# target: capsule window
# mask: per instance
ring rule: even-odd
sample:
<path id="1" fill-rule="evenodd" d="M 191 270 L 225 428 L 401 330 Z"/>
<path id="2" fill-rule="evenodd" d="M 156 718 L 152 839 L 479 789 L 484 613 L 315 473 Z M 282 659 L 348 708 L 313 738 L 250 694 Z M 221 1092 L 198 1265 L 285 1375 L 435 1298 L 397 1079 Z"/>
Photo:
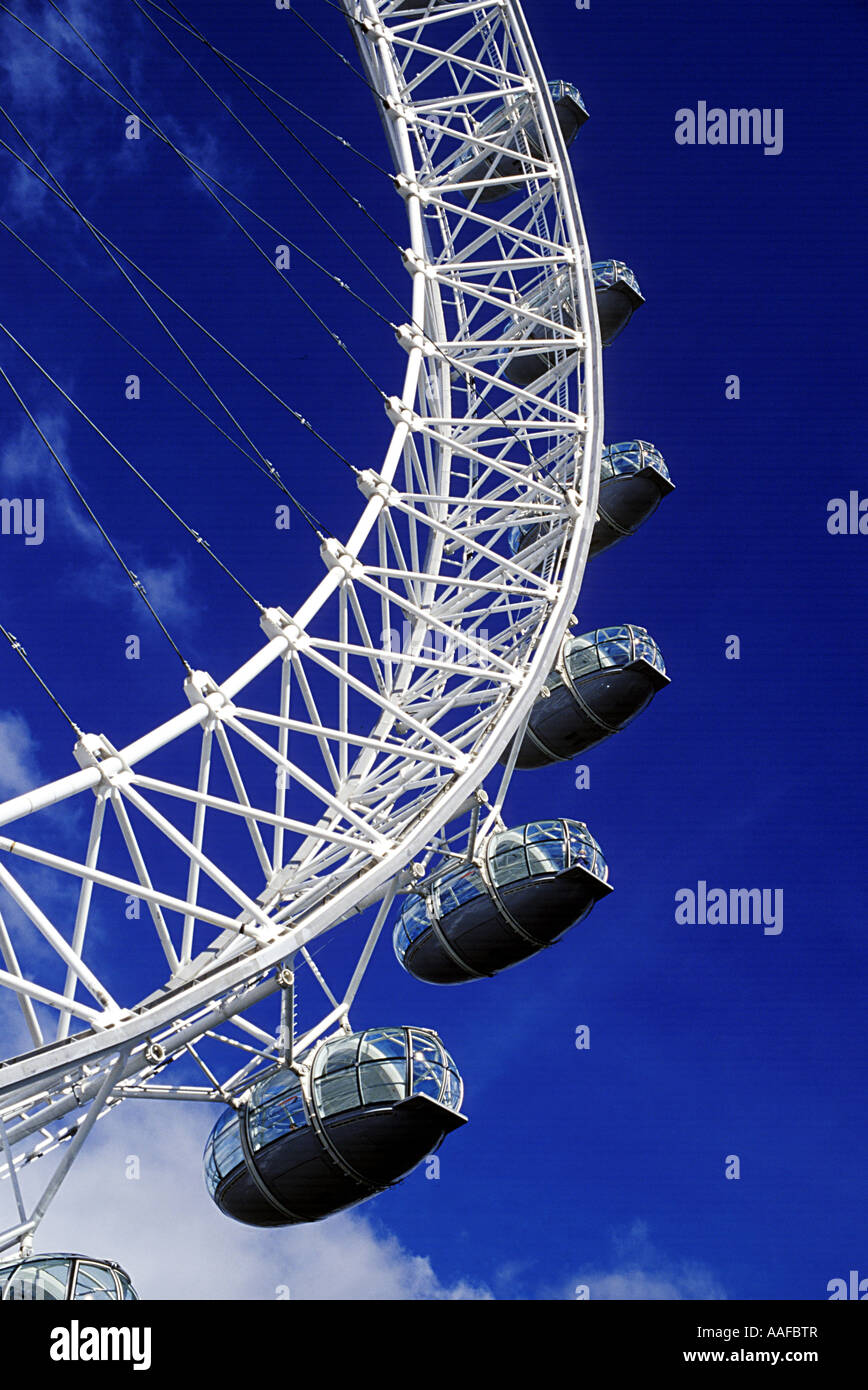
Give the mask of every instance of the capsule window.
<path id="1" fill-rule="evenodd" d="M 526 855 L 523 849 L 510 849 L 494 854 L 489 861 L 492 880 L 497 888 L 526 877 L 528 872 Z"/>
<path id="2" fill-rule="evenodd" d="M 359 1044 L 358 1035 L 347 1038 L 340 1038 L 324 1045 L 317 1054 L 314 1065 L 314 1091 L 316 1107 L 321 1116 L 326 1117 L 358 1107 L 361 1103 L 356 1062 Z"/>
<path id="3" fill-rule="evenodd" d="M 96 1264 L 79 1262 L 73 1295 L 74 1300 L 93 1301 L 117 1300 L 117 1290 L 112 1271 L 105 1267 Z"/>
<path id="4" fill-rule="evenodd" d="M 618 284 L 626 285 L 641 297 L 641 291 L 635 274 L 624 262 L 616 260 L 605 261 L 593 263 L 591 267 L 595 287 L 600 289 L 611 288 Z"/>
<path id="5" fill-rule="evenodd" d="M 406 1094 L 406 1063 L 393 1060 L 385 1060 L 378 1062 L 368 1062 L 362 1065 L 359 1070 L 362 1098 L 363 1104 L 382 1103 L 394 1103 L 403 1099 Z"/>
<path id="6" fill-rule="evenodd" d="M 494 852 L 499 854 L 509 849 L 524 847 L 524 828 L 517 829 L 509 829 L 498 832 L 492 841 L 495 848 Z"/>
<path id="7" fill-rule="evenodd" d="M 477 870 L 471 866 L 439 881 L 435 890 L 436 915 L 441 918 L 454 911 L 464 903 L 482 895 L 485 890 L 484 884 Z"/>
<path id="8" fill-rule="evenodd" d="M 454 886 L 450 883 L 439 883 L 431 894 L 431 900 L 436 916 L 441 918 L 456 910 L 461 903 L 455 891 Z"/>
<path id="9" fill-rule="evenodd" d="M 426 1047 L 417 1043 L 414 1047 L 412 1056 L 413 1070 L 412 1093 L 425 1095 L 439 1101 L 443 1089 L 444 1069 L 441 1063 L 441 1051 L 430 1044 Z"/>
<path id="10" fill-rule="evenodd" d="M 561 872 L 567 867 L 566 862 L 565 846 L 562 839 L 559 843 L 529 845 L 527 851 L 528 867 L 531 875 L 541 875 Z"/>
<path id="11" fill-rule="evenodd" d="M 607 865 L 596 843 L 584 830 L 579 824 L 574 822 L 570 824 L 569 837 L 571 866 L 579 866 L 583 867 L 605 882 L 607 876 Z"/>
<path id="12" fill-rule="evenodd" d="M 404 910 L 402 923 L 408 946 L 430 927 L 430 917 L 425 901 L 419 897 L 410 900 L 409 904 Z"/>
<path id="13" fill-rule="evenodd" d="M 608 446 L 603 452 L 601 477 L 636 473 L 647 467 L 652 468 L 671 483 L 671 476 L 662 456 L 655 446 L 639 439 Z"/>
<path id="14" fill-rule="evenodd" d="M 558 842 L 563 840 L 563 827 L 561 821 L 548 821 L 544 822 L 532 823 L 525 828 L 524 839 L 529 844 L 552 841 Z"/>
<path id="15" fill-rule="evenodd" d="M 366 1032 L 361 1039 L 359 1077 L 363 1104 L 393 1103 L 404 1098 L 406 1094 L 406 1041 L 403 1029 L 379 1029 Z"/>
<path id="16" fill-rule="evenodd" d="M 355 1065 L 358 1049 L 358 1040 L 355 1036 L 347 1039 L 340 1039 L 335 1042 L 328 1044 L 324 1050 L 324 1058 L 322 1066 L 322 1075 L 328 1076 Z"/>
<path id="17" fill-rule="evenodd" d="M 586 674 L 599 669 L 600 665 L 599 655 L 595 645 L 588 644 L 584 639 L 577 638 L 568 643 L 564 651 L 564 658 L 567 669 L 571 677 L 577 679 Z"/>
<path id="18" fill-rule="evenodd" d="M 69 1273 L 69 1262 L 65 1260 L 44 1260 L 23 1264 L 9 1281 L 3 1293 L 4 1300 L 15 1301 L 31 1300 L 46 1301 L 66 1301 Z"/>
<path id="19" fill-rule="evenodd" d="M 636 657 L 644 659 L 656 669 L 665 674 L 665 667 L 660 649 L 657 644 L 644 629 L 634 629 L 635 639 L 634 645 Z"/>
<path id="20" fill-rule="evenodd" d="M 451 1058 L 438 1040 L 417 1030 L 411 1030 L 412 1077 L 412 1094 L 425 1095 L 457 1110 L 461 1102 L 461 1084 Z"/>
<path id="21" fill-rule="evenodd" d="M 629 636 L 625 638 L 613 638 L 601 641 L 598 646 L 601 667 L 622 667 L 631 660 L 631 645 Z"/>
<path id="22" fill-rule="evenodd" d="M 385 1058 L 404 1059 L 406 1055 L 406 1042 L 403 1028 L 369 1030 L 365 1035 L 362 1050 L 362 1061 L 372 1058 Z"/>
<path id="23" fill-rule="evenodd" d="M 483 895 L 485 891 L 485 886 L 481 876 L 475 867 L 471 867 L 454 877 L 451 886 L 458 904 L 462 904 Z"/>
<path id="24" fill-rule="evenodd" d="M 450 1068 L 446 1070 L 445 1085 L 442 1102 L 450 1108 L 457 1111 L 460 1107 L 462 1096 L 462 1088 L 460 1079 L 455 1071 Z"/>
<path id="25" fill-rule="evenodd" d="M 243 1162 L 243 1153 L 241 1145 L 241 1135 L 238 1128 L 238 1117 L 234 1111 L 227 1111 L 221 1118 L 217 1128 L 214 1132 L 211 1147 L 214 1157 L 213 1167 L 219 1177 L 224 1177 Z"/>
<path id="26" fill-rule="evenodd" d="M 315 1082 L 316 1103 L 319 1114 L 325 1118 L 349 1110 L 357 1108 L 361 1102 L 356 1068 Z"/>
<path id="27" fill-rule="evenodd" d="M 292 1071 L 282 1070 L 256 1088 L 248 1110 L 248 1129 L 252 1150 L 257 1151 L 276 1139 L 284 1137 L 287 1132 L 305 1127 L 308 1121 L 301 1089 L 300 1079 Z"/>

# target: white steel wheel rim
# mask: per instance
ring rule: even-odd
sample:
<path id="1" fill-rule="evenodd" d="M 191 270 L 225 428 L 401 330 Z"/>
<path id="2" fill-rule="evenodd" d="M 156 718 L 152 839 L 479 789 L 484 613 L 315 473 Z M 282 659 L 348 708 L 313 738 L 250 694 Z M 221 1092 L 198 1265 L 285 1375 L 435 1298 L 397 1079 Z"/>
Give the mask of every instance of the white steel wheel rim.
<path id="1" fill-rule="evenodd" d="M 360 54 L 373 85 L 386 94 L 387 130 L 410 223 L 411 318 L 403 392 L 389 404 L 394 430 L 382 467 L 358 480 L 367 500 L 348 542 L 323 546 L 326 573 L 295 615 L 270 608 L 262 621 L 269 641 L 219 685 L 200 672 L 187 685 L 188 709 L 120 751 L 91 735 L 76 746 L 81 770 L 0 806 L 0 914 L 11 894 L 63 963 L 67 983 L 38 983 L 16 968 L 15 943 L 3 919 L 3 984 L 35 1018 L 34 1004 L 47 1005 L 59 1021 L 56 1034 L 0 1067 L 0 1113 L 10 1145 L 40 1133 L 39 1152 L 65 1137 L 63 1116 L 92 1100 L 89 1119 L 223 1020 L 237 1016 L 279 987 L 273 968 L 352 913 L 383 899 L 378 932 L 399 874 L 474 800 L 474 795 L 524 721 L 555 659 L 579 592 L 596 512 L 602 433 L 600 346 L 591 271 L 574 180 L 538 57 L 519 3 L 450 5 L 412 12 L 370 0 L 342 0 L 357 26 Z M 294 824 L 281 787 L 268 820 L 254 817 L 239 795 L 238 833 L 272 833 L 266 888 L 234 884 L 235 918 L 203 908 L 194 889 L 204 873 L 202 844 L 170 824 L 150 823 L 189 861 L 191 893 L 185 900 L 163 892 L 148 865 L 124 879 L 99 868 L 94 827 L 107 815 L 151 808 L 158 792 L 138 766 L 158 751 L 198 738 L 200 770 L 220 731 L 250 739 L 238 698 L 270 668 L 284 672 L 276 718 L 287 718 L 298 689 L 285 673 L 330 668 L 347 722 L 329 739 L 326 721 L 292 733 L 328 749 L 340 786 L 324 787 L 323 815 L 308 833 Z M 23 857 L 80 881 L 78 924 L 93 885 L 115 892 L 139 888 L 142 904 L 189 925 L 169 940 L 181 962 L 168 979 L 146 981 L 143 1000 L 113 1000 L 70 931 L 53 935 L 35 920 L 13 869 Z M 498 217 L 471 203 L 445 174 L 471 112 L 520 95 L 532 108 L 546 158 L 525 157 L 519 189 Z M 97 792 L 89 839 L 75 858 L 28 846 L 29 820 L 46 807 Z M 461 699 L 481 697 L 484 717 L 451 739 L 440 706 L 454 696 L 456 681 L 418 651 L 431 627 L 466 651 Z M 510 346 L 545 338 L 556 363 L 532 389 L 514 388 L 502 374 L 493 343 L 511 324 Z M 520 309 L 518 288 L 536 280 L 566 278 L 575 329 Z M 350 727 L 350 693 L 360 694 L 350 663 L 359 647 L 372 672 L 401 671 L 384 696 L 373 680 L 366 696 L 378 715 L 363 732 Z M 410 651 L 394 654 L 365 625 L 373 603 L 411 628 Z M 527 570 L 505 545 L 508 527 L 530 518 L 550 522 Z M 480 594 L 493 614 L 522 612 L 520 636 L 507 622 L 486 647 L 477 637 Z M 210 804 L 195 777 L 174 787 L 202 818 L 229 813 Z M 424 568 L 395 565 L 396 545 L 425 534 Z M 511 771 L 508 764 L 497 795 L 479 817 L 483 834 L 495 827 Z M 277 768 L 306 775 L 279 751 L 290 729 L 272 723 Z M 316 620 L 336 609 L 339 649 L 316 633 Z M 436 39 L 461 19 L 463 37 L 441 53 Z M 333 1008 L 304 1043 L 347 1015 Z M 462 494 L 455 486 L 461 463 L 477 478 Z M 456 363 L 472 381 L 476 399 L 455 384 Z M 406 482 L 427 477 L 429 497 L 414 497 Z M 423 788 L 415 805 L 400 805 L 414 779 Z M 297 844 L 288 861 L 283 849 L 290 832 Z M 378 803 L 367 788 L 378 779 L 383 795 Z M 531 477 L 529 455 L 545 460 Z"/>

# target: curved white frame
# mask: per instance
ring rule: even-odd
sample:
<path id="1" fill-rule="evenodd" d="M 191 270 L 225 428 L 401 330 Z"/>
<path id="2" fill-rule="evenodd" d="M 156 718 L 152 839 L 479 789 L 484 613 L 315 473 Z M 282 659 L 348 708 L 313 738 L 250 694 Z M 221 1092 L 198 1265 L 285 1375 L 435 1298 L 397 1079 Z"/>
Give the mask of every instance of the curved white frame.
<path id="1" fill-rule="evenodd" d="M 0 885 L 66 968 L 64 987 L 24 978 L 0 898 L 0 983 L 18 996 L 35 1047 L 0 1067 L 0 1140 L 8 1157 L 43 1152 L 67 1138 L 72 1142 L 37 1210 L 28 1217 L 18 1196 L 20 1225 L 0 1238 L 0 1249 L 31 1233 L 98 1115 L 128 1095 L 217 1100 L 244 1083 L 256 1060 L 221 1082 L 203 1064 L 207 1087 L 158 1085 L 151 1079 L 169 1060 L 231 1018 L 273 1059 L 281 1044 L 240 1015 L 291 978 L 273 971 L 301 951 L 332 1005 L 318 1025 L 296 1042 L 296 1055 L 333 1025 L 349 1029 L 348 1010 L 406 868 L 417 855 L 446 847 L 442 828 L 472 809 L 463 840 L 495 830 L 511 772 L 509 763 L 492 803 L 478 789 L 528 713 L 552 665 L 578 596 L 596 511 L 602 436 L 601 356 L 592 277 L 576 190 L 551 98 L 521 9 L 516 0 L 399 9 L 392 0 L 344 0 L 371 84 L 385 95 L 386 127 L 410 224 L 411 324 L 399 335 L 408 357 L 402 394 L 389 403 L 394 432 L 382 468 L 357 479 L 367 502 L 346 546 L 330 540 L 321 549 L 327 572 L 296 614 L 270 608 L 261 621 L 269 641 L 221 684 L 199 671 L 184 684 L 190 707 L 120 751 L 101 736 L 84 736 L 75 748 L 81 770 L 0 806 L 0 828 L 90 791 L 96 796 L 86 850 L 66 857 L 16 838 L 0 837 Z M 171 974 L 130 1007 L 116 1001 L 84 956 L 94 885 L 139 898 L 149 909 Z M 545 148 L 543 160 L 526 150 L 511 202 L 480 205 L 449 178 L 455 152 L 494 102 L 525 115 L 529 101 Z M 383 903 L 344 998 L 333 996 L 304 950 L 315 937 L 376 901 Z M 294 778 L 324 806 L 315 824 L 288 817 L 285 786 L 278 785 L 272 812 L 252 808 L 229 735 Z M 202 849 L 207 816 L 231 815 L 250 836 L 266 880 L 264 892 L 234 882 Z M 73 930 L 61 931 L 6 866 L 16 856 L 81 880 Z M 188 863 L 187 895 L 181 898 L 160 887 L 129 814 L 132 809 Z M 510 385 L 496 354 L 508 329 L 511 348 L 544 343 L 556 364 L 528 390 Z M 555 275 L 568 278 L 575 330 L 517 306 L 529 285 Z M 196 784 L 147 777 L 139 765 L 189 735 L 200 739 Z M 128 877 L 99 866 L 105 811 L 117 817 L 131 861 Z M 241 707 L 237 699 L 274 666 L 282 671 L 277 710 Z M 524 558 L 509 556 L 507 528 L 523 518 L 549 519 L 549 528 Z M 321 784 L 288 757 L 289 731 L 319 748 L 324 768 Z M 232 777 L 237 801 L 213 797 L 208 789 L 215 739 Z M 196 807 L 190 838 L 151 803 L 156 795 Z M 459 663 L 426 659 L 424 642 L 431 627 L 464 653 Z M 337 725 L 324 721 L 314 683 L 324 672 L 336 682 Z M 237 907 L 234 915 L 204 908 L 198 898 L 203 874 Z M 360 694 L 378 710 L 374 726 L 361 732 L 352 725 L 351 704 Z M 396 653 L 384 637 L 397 613 L 411 635 L 406 651 Z M 47 1042 L 33 1004 L 48 1005 L 59 1018 L 55 1040 Z M 479 637 L 479 599 L 501 625 L 487 646 Z M 316 619 L 335 604 L 338 639 L 319 637 Z M 247 727 L 258 722 L 277 731 L 270 745 Z M 369 628 L 373 603 L 384 620 L 379 642 Z M 86 1118 L 73 1129 L 63 1117 L 87 1105 Z M 170 931 L 166 913 L 184 920 L 180 942 Z M 360 659 L 370 668 L 367 687 L 351 669 Z M 307 720 L 291 717 L 300 698 Z M 284 841 L 298 837 L 288 863 Z M 270 853 L 261 830 L 274 832 Z M 73 1017 L 86 1026 L 70 1036 Z M 204 928 L 218 935 L 201 946 Z"/>

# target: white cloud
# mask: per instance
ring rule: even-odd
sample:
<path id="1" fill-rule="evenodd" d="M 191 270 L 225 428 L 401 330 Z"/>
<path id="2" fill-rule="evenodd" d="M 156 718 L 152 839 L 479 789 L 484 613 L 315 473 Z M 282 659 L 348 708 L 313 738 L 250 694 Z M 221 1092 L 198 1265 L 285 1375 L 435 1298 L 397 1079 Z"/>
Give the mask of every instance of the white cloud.
<path id="1" fill-rule="evenodd" d="M 142 567 L 138 575 L 144 585 L 149 599 L 158 614 L 167 621 L 178 622 L 187 622 L 200 611 L 200 605 L 194 604 L 191 597 L 193 593 L 189 564 L 184 557 L 177 555 L 166 564 Z"/>
<path id="2" fill-rule="evenodd" d="M 2 15 L 3 48 L 0 63 L 9 95 L 12 115 L 24 135 L 55 175 L 64 180 L 79 157 L 80 134 L 67 116 L 84 80 L 11 16 Z M 25 24 L 98 78 L 101 69 L 58 13 L 33 6 L 19 14 Z M 21 216 L 30 217 L 55 209 L 55 199 L 41 182 L 17 163 L 17 174 L 10 187 L 10 204 Z M 105 35 L 95 5 L 68 0 L 63 10 L 99 51 Z M 48 176 L 36 157 L 22 144 L 17 147 L 24 160 L 44 179 Z M 83 167 L 94 175 L 99 169 L 100 159 L 93 157 L 86 160 Z"/>
<path id="3" fill-rule="evenodd" d="M 209 1106 L 131 1100 L 99 1123 L 44 1222 L 37 1247 L 44 1250 L 70 1249 L 116 1258 L 130 1274 L 141 1296 L 148 1299 L 271 1300 L 289 1293 L 290 1300 L 457 1300 L 491 1298 L 490 1292 L 467 1283 L 443 1284 L 426 1256 L 413 1254 L 360 1209 L 313 1225 L 270 1231 L 247 1228 L 221 1215 L 206 1193 L 202 1172 L 202 1147 L 217 1110 Z M 137 1156 L 141 1174 L 137 1180 L 126 1177 L 127 1157 Z M 37 1163 L 26 1176 L 48 1182 L 48 1164 Z"/>
<path id="4" fill-rule="evenodd" d="M 18 712 L 0 711 L 0 798 L 5 799 L 21 793 L 38 784 L 40 779 L 35 750 L 36 745 L 26 720 Z"/>
<path id="5" fill-rule="evenodd" d="M 87 565 L 73 572 L 68 581 L 86 591 L 89 597 L 113 607 L 125 599 L 144 623 L 151 621 L 129 581 L 87 512 L 66 481 L 51 454 L 29 420 L 25 419 L 0 451 L 0 489 L 7 496 L 41 497 L 45 503 L 45 542 L 50 544 L 58 528 L 74 536 L 93 554 Z M 138 546 L 109 532 L 124 559 L 144 584 L 153 607 L 165 622 L 188 622 L 201 611 L 193 601 L 188 559 L 178 552 L 163 564 L 150 564 Z M 102 521 L 100 489 L 78 471 L 69 444 L 70 418 L 53 410 L 33 410 L 41 429 Z"/>
<path id="6" fill-rule="evenodd" d="M 61 476 L 56 464 L 49 451 L 29 420 L 24 417 L 16 431 L 10 435 L 0 453 L 0 478 L 6 491 L 21 490 L 20 483 L 29 484 L 29 492 L 33 493 Z M 42 430 L 61 458 L 66 451 L 68 436 L 68 419 L 55 412 L 34 412 Z"/>
<path id="7" fill-rule="evenodd" d="M 664 1255 L 650 1243 L 646 1223 L 637 1220 L 628 1231 L 613 1238 L 613 1268 L 585 1268 L 576 1273 L 566 1290 L 566 1298 L 575 1299 L 581 1286 L 586 1286 L 591 1301 L 649 1301 L 724 1300 L 727 1295 L 711 1271 L 696 1262 L 674 1261 Z"/>
<path id="8" fill-rule="evenodd" d="M 22 496 L 42 499 L 45 503 L 45 532 L 49 545 L 56 526 L 72 532 L 88 546 L 98 551 L 105 543 L 64 477 L 54 456 L 29 419 L 25 417 L 0 454 L 0 481 L 7 497 L 16 492 Z M 68 415 L 35 407 L 23 389 L 22 396 L 55 454 L 75 478 L 75 471 L 70 462 L 69 438 L 70 422 Z M 86 577 L 89 589 L 92 585 L 92 573 Z M 96 585 L 96 593 L 102 593 L 102 586 Z"/>
<path id="9" fill-rule="evenodd" d="M 104 188 L 111 179 L 129 177 L 139 185 L 145 161 L 149 168 L 154 157 L 174 163 L 176 158 L 159 142 L 148 138 L 134 144 L 122 137 L 128 110 L 154 122 L 177 147 L 229 185 L 245 190 L 252 176 L 247 169 L 223 158 L 213 128 L 213 99 L 202 90 L 208 110 L 199 120 L 182 121 L 160 107 L 164 62 L 175 75 L 192 86 L 197 82 L 143 16 L 130 13 L 120 26 L 96 0 L 66 0 L 62 10 L 99 57 L 95 57 L 58 13 L 38 5 L 19 7 L 19 17 L 34 33 L 10 16 L 0 15 L 0 68 L 10 100 L 11 113 L 28 141 L 80 206 L 84 195 Z M 7 205 L 27 220 L 57 217 L 60 205 L 42 181 L 16 162 L 8 190 Z M 118 99 L 114 103 L 36 38 L 38 34 Z M 82 122 L 69 120 L 70 109 L 80 112 L 88 101 L 95 115 L 88 139 L 82 139 Z M 44 181 L 47 173 L 23 143 L 16 145 L 18 152 Z M 192 199 L 208 196 L 192 176 L 185 176 L 181 186 Z M 132 96 L 128 97 L 100 63 L 101 57 Z M 160 25 L 177 40 L 171 22 Z"/>

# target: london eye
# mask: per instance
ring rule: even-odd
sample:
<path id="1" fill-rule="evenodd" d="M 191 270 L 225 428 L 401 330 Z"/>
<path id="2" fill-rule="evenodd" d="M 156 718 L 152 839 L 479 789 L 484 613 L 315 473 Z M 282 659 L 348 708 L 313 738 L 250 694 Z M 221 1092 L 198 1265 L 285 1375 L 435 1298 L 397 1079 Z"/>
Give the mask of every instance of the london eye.
<path id="1" fill-rule="evenodd" d="M 656 446 L 604 440 L 602 357 L 644 302 L 634 270 L 587 243 L 570 151 L 588 117 L 578 73 L 544 73 L 522 5 L 508 0 L 341 0 L 353 52 L 392 161 L 390 197 L 406 211 L 406 241 L 392 250 L 406 283 L 403 317 L 393 305 L 393 385 L 378 389 L 389 435 L 382 456 L 339 461 L 359 501 L 354 526 L 335 535 L 308 505 L 298 472 L 267 457 L 241 428 L 231 432 L 281 504 L 314 535 L 306 598 L 251 594 L 242 658 L 228 671 L 185 664 L 171 713 L 123 742 L 70 716 L 38 657 L 38 635 L 3 617 L 4 662 L 23 661 L 72 726 L 70 764 L 0 804 L 0 992 L 17 1011 L 13 1047 L 0 1064 L 0 1165 L 11 1212 L 0 1232 L 0 1298 L 135 1299 L 135 1280 L 104 1251 L 39 1254 L 40 1226 L 99 1121 L 121 1106 L 201 1102 L 206 1190 L 225 1217 L 252 1226 L 292 1226 L 326 1219 L 391 1188 L 473 1119 L 472 1082 L 438 1030 L 438 988 L 421 1016 L 360 1017 L 355 1006 L 366 974 L 393 951 L 404 972 L 431 986 L 462 985 L 469 1009 L 474 988 L 544 951 L 578 950 L 617 887 L 618 850 L 556 800 L 546 818 L 516 823 L 509 790 L 623 732 L 669 682 L 657 640 L 612 598 L 609 626 L 588 627 L 578 602 L 588 564 L 648 520 L 674 484 Z M 78 484 L 18 383 L 16 352 L 57 386 L 20 337 L 5 328 L 3 389 L 73 484 L 79 502 L 162 627 L 159 601 L 130 567 L 88 486 Z M 37 146 L 13 123 L 20 176 L 39 179 L 123 274 L 132 262 L 52 169 L 51 142 Z M 228 194 L 208 161 L 120 85 L 121 104 L 223 207 Z M 248 85 L 250 74 L 181 12 L 145 3 L 144 17 Z M 112 425 L 86 420 L 180 523 L 190 544 L 239 579 L 167 490 L 111 442 Z M 353 942 L 353 966 L 338 984 L 319 948 L 340 932 Z M 353 348 L 319 315 L 335 357 L 335 391 Z M 31 40 L 61 47 L 56 18 Z M 301 406 L 295 424 L 323 438 Z M 41 1179 L 30 1198 L 23 1179 L 38 1170 Z"/>

